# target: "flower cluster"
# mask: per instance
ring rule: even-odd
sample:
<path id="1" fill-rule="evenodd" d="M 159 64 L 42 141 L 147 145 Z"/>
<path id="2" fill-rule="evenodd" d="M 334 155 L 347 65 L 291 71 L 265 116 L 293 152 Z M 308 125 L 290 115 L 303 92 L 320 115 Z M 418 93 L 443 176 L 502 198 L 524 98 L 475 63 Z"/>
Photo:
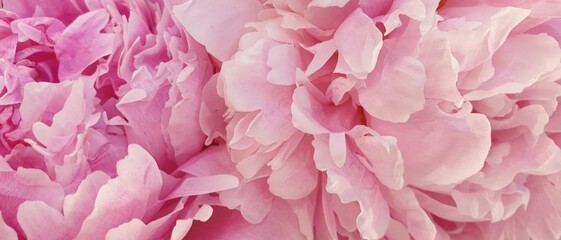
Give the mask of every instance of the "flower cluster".
<path id="1" fill-rule="evenodd" d="M 561 106 L 557 107 L 561 96 L 561 2 L 548 0 L 527 1 L 511 0 L 36 0 L 2 0 L 0 8 L 0 239 L 251 239 L 294 240 L 305 239 L 561 239 Z"/>

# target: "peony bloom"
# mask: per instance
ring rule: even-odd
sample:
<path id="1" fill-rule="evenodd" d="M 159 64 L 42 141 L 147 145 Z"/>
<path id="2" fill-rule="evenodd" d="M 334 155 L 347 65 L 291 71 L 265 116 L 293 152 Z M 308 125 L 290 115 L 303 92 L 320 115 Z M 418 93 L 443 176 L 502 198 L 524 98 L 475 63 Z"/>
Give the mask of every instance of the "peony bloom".
<path id="1" fill-rule="evenodd" d="M 406 0 L 211 0 L 8 0 L 0 2 L 0 141 L 0 237 L 10 239 L 356 239 L 561 239 L 561 110 L 557 107 L 561 94 L 561 3 L 553 1 Z"/>
<path id="2" fill-rule="evenodd" d="M 212 213 L 211 202 L 189 198 L 166 198 L 183 190 L 183 179 L 191 176 L 174 173 L 176 169 L 204 148 L 205 136 L 198 123 L 203 87 L 213 73 L 214 66 L 203 47 L 192 40 L 179 25 L 171 13 L 172 2 L 124 1 L 4 1 L 2 12 L 2 56 L 0 60 L 3 72 L 0 106 L 2 122 L 0 173 L 0 203 L 2 238 L 13 239 L 90 239 L 94 238 L 127 239 L 183 238 L 194 221 L 206 221 Z M 237 187 L 238 179 L 227 178 L 230 182 L 225 188 Z"/>

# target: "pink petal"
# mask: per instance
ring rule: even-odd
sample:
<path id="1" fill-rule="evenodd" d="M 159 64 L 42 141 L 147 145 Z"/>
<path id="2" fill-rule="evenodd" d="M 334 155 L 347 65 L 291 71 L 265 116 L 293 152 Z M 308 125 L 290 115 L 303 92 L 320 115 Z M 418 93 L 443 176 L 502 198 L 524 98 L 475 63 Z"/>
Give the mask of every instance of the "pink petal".
<path id="1" fill-rule="evenodd" d="M 242 0 L 233 5 L 227 0 L 208 1 L 200 0 L 191 0 L 173 7 L 173 14 L 185 28 L 190 35 L 201 44 L 205 46 L 208 52 L 216 57 L 221 61 L 226 61 L 233 55 L 238 48 L 238 42 L 241 36 L 248 31 L 245 27 L 245 24 L 257 20 L 257 14 L 261 9 L 261 5 L 258 1 L 252 0 Z"/>
<path id="2" fill-rule="evenodd" d="M 395 138 L 390 136 L 379 136 L 375 131 L 358 126 L 352 129 L 349 135 L 353 136 L 357 147 L 364 155 L 370 165 L 369 169 L 374 172 L 381 183 L 392 189 L 401 189 L 404 185 L 404 181 L 403 177 L 404 173 L 403 161 L 401 153 L 397 146 Z"/>
<path id="3" fill-rule="evenodd" d="M 135 218 L 142 218 L 149 208 L 158 201 L 159 192 L 162 185 L 162 179 L 154 159 L 141 147 L 137 145 L 129 145 L 128 154 L 124 159 L 118 162 L 117 167 L 118 177 L 111 180 L 100 189 L 95 201 L 95 205 L 92 212 L 84 221 L 81 230 L 77 237 L 80 239 L 103 235 L 110 229 Z M 122 201 L 114 202 L 114 196 L 121 196 Z"/>
<path id="4" fill-rule="evenodd" d="M 157 160 L 160 168 L 166 170 L 170 169 L 176 164 L 170 161 L 164 161 L 167 157 L 167 146 L 162 131 L 162 109 L 164 108 L 167 97 L 167 90 L 160 87 L 153 98 L 149 98 L 144 90 L 136 88 L 128 92 L 120 100 L 117 107 L 127 119 L 128 123 L 125 128 L 129 142 L 141 145 L 144 148 Z"/>
<path id="5" fill-rule="evenodd" d="M 395 213 L 391 214 L 408 229 L 407 230 L 414 239 L 435 239 L 437 233 L 436 232 L 435 224 L 426 211 L 422 207 L 414 194 L 414 192 L 407 188 L 397 191 L 390 191 L 388 195 L 385 195 L 389 205 L 393 209 L 395 209 Z M 390 228 L 391 230 L 391 223 Z"/>
<path id="6" fill-rule="evenodd" d="M 192 209 L 192 213 L 188 213 L 185 217 L 181 216 L 184 209 L 185 201 L 180 201 L 176 207 L 172 212 L 147 224 L 136 218 L 130 221 L 110 230 L 105 237 L 107 239 L 121 239 L 125 238 L 144 239 L 148 240 L 151 239 L 159 239 L 168 237 L 171 231 L 178 227 L 181 221 L 186 221 L 192 224 L 193 220 L 199 220 L 206 221 L 212 213 L 212 208 L 207 205 L 203 205 L 199 208 L 196 207 Z M 189 230 L 191 226 L 185 226 L 185 231 Z"/>
<path id="7" fill-rule="evenodd" d="M 262 178 L 263 179 L 258 179 L 245 183 L 241 183 L 239 187 L 234 189 L 228 190 L 220 193 L 220 202 L 230 209 L 239 208 L 240 213 L 246 221 L 253 224 L 259 224 L 267 217 L 272 208 L 274 196 L 270 192 L 266 179 Z"/>
<path id="8" fill-rule="evenodd" d="M 490 134 L 490 128 L 488 120 L 482 114 L 463 113 L 449 114 L 442 111 L 432 102 L 427 102 L 424 110 L 415 114 L 405 123 L 389 123 L 377 120 L 373 122 L 371 127 L 376 130 L 382 135 L 394 136 L 397 140 L 397 144 L 403 156 L 406 182 L 419 186 L 435 184 L 453 184 L 462 181 L 476 173 L 482 168 L 491 145 Z"/>
<path id="9" fill-rule="evenodd" d="M 18 211 L 18 221 L 21 225 L 28 239 L 60 239 L 67 236 L 64 231 L 59 231 L 65 227 L 64 217 L 62 213 L 51 207 L 45 203 L 40 201 L 28 201 L 21 204 Z M 40 215 L 40 221 L 38 221 Z"/>
<path id="10" fill-rule="evenodd" d="M 67 1 L 63 0 L 24 0 L 20 1 L 10 1 L 3 4 L 3 9 L 16 13 L 20 17 L 47 16 L 56 18 L 60 18 L 64 19 L 66 23 L 76 17 L 80 12 L 74 5 Z"/>
<path id="11" fill-rule="evenodd" d="M 0 236 L 2 236 L 7 240 L 17 240 L 18 238 L 17 234 L 14 229 L 13 229 L 5 223 L 5 222 L 2 216 L 2 213 L 0 213 Z"/>
<path id="12" fill-rule="evenodd" d="M 317 89 L 305 87 L 299 87 L 294 92 L 292 99 L 293 101 L 291 110 L 292 112 L 292 124 L 301 131 L 310 134 L 318 134 L 332 132 L 344 132 L 349 130 L 357 121 L 357 111 L 350 101 L 336 106 L 329 103 L 325 96 L 318 94 Z"/>
<path id="13" fill-rule="evenodd" d="M 357 229 L 363 238 L 370 239 L 377 239 L 382 237 L 386 232 L 390 219 L 388 206 L 380 191 L 380 185 L 374 174 L 367 169 L 355 154 L 348 154 L 344 165 L 340 168 L 328 162 L 330 157 L 327 160 L 325 156 L 330 156 L 327 139 L 323 139 L 316 135 L 314 142 L 315 151 L 314 154 L 314 161 L 317 167 L 322 170 L 326 167 L 327 181 L 325 188 L 327 192 L 338 195 L 342 204 L 354 203 L 358 203 L 357 213 L 351 214 L 348 210 L 342 211 L 345 215 L 351 215 L 345 217 L 353 220 Z M 346 227 L 350 227 L 350 222 Z"/>
<path id="14" fill-rule="evenodd" d="M 555 69 L 561 59 L 561 52 L 557 41 L 545 34 L 537 35 L 531 35 L 521 34 L 507 39 L 494 55 L 492 61 L 495 72 L 493 77 L 479 86 L 476 90 L 468 93 L 464 97 L 470 100 L 476 100 L 502 93 L 519 93 L 526 87 L 536 82 L 540 76 Z"/>
<path id="15" fill-rule="evenodd" d="M 286 157 L 284 164 L 279 169 L 271 169 L 273 170 L 267 181 L 269 185 L 269 190 L 275 195 L 285 199 L 299 199 L 305 197 L 315 189 L 317 184 L 317 170 L 314 168 L 312 159 L 313 153 L 309 140 L 304 139 L 299 144 L 300 147 L 296 148 L 293 153 Z M 289 188 L 285 186 L 295 186 L 300 186 L 296 188 Z"/>
<path id="16" fill-rule="evenodd" d="M 179 197 L 188 196 L 193 196 L 206 194 L 211 193 L 218 192 L 230 189 L 235 188 L 239 185 L 239 181 L 237 177 L 230 175 L 224 174 L 216 175 L 200 177 L 189 177 L 182 181 L 182 182 L 168 197 L 168 199 Z"/>
<path id="17" fill-rule="evenodd" d="M 313 60 L 309 63 L 307 68 L 305 72 L 308 77 L 323 67 L 333 55 L 337 49 L 336 43 L 332 40 L 327 41 L 321 42 L 311 47 L 307 48 L 307 50 L 314 54 Z"/>
<path id="18" fill-rule="evenodd" d="M 332 7 L 342 7 L 346 5 L 350 0 L 312 0 L 308 6 L 309 7 L 319 7 L 323 8 Z"/>
<path id="19" fill-rule="evenodd" d="M 228 210 L 224 208 L 216 207 L 213 216 L 205 223 L 195 223 L 185 238 L 194 240 L 205 239 L 229 239 L 233 240 L 252 239 L 284 239 L 299 240 L 304 238 L 300 233 L 298 229 L 298 221 L 295 215 L 287 204 L 281 201 L 275 201 L 274 207 L 269 215 L 259 224 L 251 224 L 246 222 L 238 211 L 234 210 Z M 216 229 L 213 231 L 208 231 L 208 229 Z"/>
<path id="20" fill-rule="evenodd" d="M 19 230 L 19 225 L 16 219 L 16 212 L 20 204 L 26 201 L 41 201 L 58 210 L 62 209 L 64 197 L 64 190 L 58 183 L 52 182 L 46 174 L 40 170 L 19 168 L 16 172 L 0 172 L 0 209 L 6 223 L 17 230 Z"/>
<path id="21" fill-rule="evenodd" d="M 460 70 L 471 69 L 491 58 L 493 53 L 503 44 L 514 27 L 527 17 L 530 11 L 525 9 L 511 7 L 501 8 L 497 8 L 486 6 L 470 6 L 472 7 L 452 8 L 443 14 L 451 21 L 445 21 L 439 24 L 440 28 L 448 32 L 453 55 L 458 61 Z M 474 30 L 473 26 L 477 26 Z"/>
<path id="22" fill-rule="evenodd" d="M 267 64 L 271 69 L 267 75 L 267 80 L 273 83 L 280 85 L 292 85 L 296 84 L 296 69 L 301 68 L 302 62 L 301 64 L 300 57 L 298 51 L 294 46 L 287 44 L 283 44 L 274 47 L 269 50 L 269 55 L 267 60 Z"/>
<path id="23" fill-rule="evenodd" d="M 341 24 L 335 33 L 333 38 L 337 47 L 340 57 L 335 71 L 346 74 L 352 74 L 358 78 L 363 79 L 373 70 L 376 65 L 379 53 L 382 47 L 382 35 L 373 22 L 362 10 L 357 9 L 346 18 Z"/>
<path id="24" fill-rule="evenodd" d="M 386 63 L 378 74 L 373 74 L 366 79 L 366 87 L 358 89 L 360 103 L 369 114 L 382 120 L 393 122 L 402 122 L 407 121 L 412 113 L 419 111 L 423 108 L 425 99 L 423 86 L 426 80 L 425 69 L 422 63 L 411 57 L 402 57 L 391 63 Z"/>
<path id="25" fill-rule="evenodd" d="M 217 85 L 218 75 L 215 75 L 207 82 L 202 91 L 202 103 L 199 118 L 201 129 L 208 137 L 205 142 L 206 145 L 208 145 L 216 138 L 220 136 L 224 139 L 226 135 L 224 132 L 226 127 L 226 123 L 222 119 L 222 115 L 228 110 L 222 98 L 218 94 L 217 89 Z"/>
<path id="26" fill-rule="evenodd" d="M 443 99 L 454 103 L 460 100 L 462 97 L 459 92 L 456 85 L 457 83 L 459 67 L 451 52 L 451 48 L 450 43 L 445 34 L 436 30 L 434 30 L 428 34 L 420 46 L 421 51 L 420 56 L 420 60 L 425 67 L 426 76 L 425 89 L 425 97 L 433 99 Z"/>
<path id="27" fill-rule="evenodd" d="M 528 207 L 520 213 L 519 220 L 528 232 L 532 239 L 557 239 L 561 238 L 561 210 L 558 204 L 561 199 L 561 195 L 558 188 L 556 188 L 548 182 L 540 184 L 541 180 L 536 179 L 530 187 L 531 191 L 530 201 Z"/>
<path id="28" fill-rule="evenodd" d="M 110 33 L 100 33 L 107 23 L 109 19 L 108 13 L 104 10 L 97 10 L 86 13 L 77 18 L 72 24 L 67 27 L 60 37 L 59 41 L 55 44 L 55 52 L 60 63 L 58 73 L 60 78 L 64 80 L 69 79 L 73 79 L 77 77 L 90 65 L 94 63 L 101 58 L 113 52 L 113 44 L 115 35 Z"/>

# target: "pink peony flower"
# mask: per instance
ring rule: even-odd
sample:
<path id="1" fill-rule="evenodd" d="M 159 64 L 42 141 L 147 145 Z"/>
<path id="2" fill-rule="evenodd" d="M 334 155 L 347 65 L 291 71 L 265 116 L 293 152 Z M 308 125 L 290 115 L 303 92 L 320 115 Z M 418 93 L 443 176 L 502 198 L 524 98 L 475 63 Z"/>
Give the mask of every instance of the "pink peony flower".
<path id="1" fill-rule="evenodd" d="M 204 148 L 205 135 L 198 125 L 203 86 L 213 72 L 213 64 L 204 49 L 190 38 L 171 15 L 172 3 L 139 1 L 120 2 L 106 1 L 4 1 L 2 12 L 2 57 L 0 61 L 4 74 L 0 103 L 2 111 L 2 159 L 0 163 L 0 211 L 2 215 L 2 230 L 7 238 L 48 239 L 90 239 L 94 238 L 123 239 L 183 238 L 193 221 L 206 221 L 212 212 L 209 202 L 185 197 L 166 200 L 168 195 L 181 190 L 183 175 L 172 173 L 181 165 Z M 236 184 L 228 184 L 229 188 L 237 186 L 237 179 L 228 178 Z"/>
<path id="2" fill-rule="evenodd" d="M 561 239 L 561 110 L 557 109 L 561 91 L 561 3 L 553 1 L 417 0 L 406 1 L 324 0 L 120 0 L 17 0 L 0 2 L 0 184 L 0 238 L 11 239 L 465 239 Z"/>

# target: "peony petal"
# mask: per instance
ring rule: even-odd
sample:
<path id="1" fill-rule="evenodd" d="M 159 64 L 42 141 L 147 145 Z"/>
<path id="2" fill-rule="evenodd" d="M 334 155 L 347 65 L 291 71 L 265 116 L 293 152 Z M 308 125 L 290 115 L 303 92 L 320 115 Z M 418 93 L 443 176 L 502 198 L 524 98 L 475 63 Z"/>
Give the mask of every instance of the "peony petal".
<path id="1" fill-rule="evenodd" d="M 311 161 L 313 153 L 309 139 L 304 139 L 299 143 L 299 147 L 295 149 L 291 155 L 287 156 L 283 165 L 278 169 L 274 169 L 267 181 L 269 185 L 269 190 L 275 195 L 285 199 L 300 199 L 306 196 L 314 190 L 317 184 L 317 172 L 313 165 L 313 161 Z M 293 186 L 298 184 L 299 188 L 288 188 L 285 186 Z"/>
<path id="2" fill-rule="evenodd" d="M 255 224 L 261 223 L 271 210 L 273 203 L 274 196 L 269 191 L 269 186 L 265 178 L 261 179 L 253 180 L 247 183 L 241 183 L 238 188 L 225 191 L 220 193 L 220 200 L 224 205 L 230 209 L 239 208 L 242 215 L 245 220 L 250 223 Z"/>
<path id="3" fill-rule="evenodd" d="M 129 145 L 128 150 L 128 155 L 122 160 L 118 162 L 117 167 L 118 177 L 111 180 L 100 189 L 95 201 L 95 205 L 92 212 L 84 221 L 81 229 L 76 239 L 90 238 L 94 236 L 104 235 L 110 229 L 135 218 L 142 218 L 148 209 L 157 202 L 160 189 L 162 185 L 162 179 L 154 159 L 141 147 L 137 145 Z M 122 201 L 115 202 L 113 196 L 121 196 Z"/>
<path id="4" fill-rule="evenodd" d="M 211 193 L 218 192 L 230 189 L 235 188 L 239 185 L 239 181 L 237 177 L 231 175 L 221 174 L 223 175 L 218 175 L 199 177 L 193 177 L 187 178 L 166 198 L 170 199 L 178 197 L 189 196 L 193 196 L 206 194 Z"/>
<path id="5" fill-rule="evenodd" d="M 126 117 L 128 123 L 125 127 L 129 143 L 139 144 L 149 152 L 158 162 L 159 167 L 164 170 L 169 170 L 176 164 L 169 161 L 164 161 L 167 157 L 167 146 L 163 135 L 161 126 L 162 118 L 162 110 L 167 99 L 167 89 L 163 88 L 159 88 L 152 99 L 148 98 L 145 91 L 138 89 L 130 90 L 126 95 L 122 97 L 120 101 L 117 105 L 118 110 Z"/>
<path id="6" fill-rule="evenodd" d="M 335 71 L 346 74 L 352 74 L 356 77 L 362 79 L 366 78 L 367 74 L 373 70 L 376 65 L 379 53 L 382 47 L 382 35 L 373 22 L 362 10 L 357 9 L 346 18 L 341 24 L 335 33 L 333 38 L 337 47 L 340 57 Z"/>
<path id="7" fill-rule="evenodd" d="M 301 68 L 302 63 L 299 61 L 300 57 L 298 51 L 294 46 L 287 44 L 283 44 L 274 47 L 269 50 L 269 56 L 268 54 L 267 64 L 271 69 L 267 75 L 267 80 L 274 84 L 283 85 L 292 85 L 296 84 L 296 68 Z"/>
<path id="8" fill-rule="evenodd" d="M 398 191 L 390 191 L 386 196 L 389 206 L 396 211 L 392 212 L 392 216 L 402 223 L 403 225 L 414 239 L 435 239 L 437 234 L 436 231 L 435 224 L 419 203 L 419 201 L 415 196 L 413 191 L 407 188 L 405 188 Z M 390 222 L 390 230 L 392 224 Z"/>
<path id="9" fill-rule="evenodd" d="M 308 7 L 319 7 L 323 8 L 332 7 L 342 7 L 346 5 L 350 0 L 313 0 L 309 3 Z"/>
<path id="10" fill-rule="evenodd" d="M 55 47 L 55 52 L 60 63 L 58 72 L 59 78 L 64 80 L 69 79 L 74 79 L 79 76 L 87 67 L 103 57 L 113 52 L 113 44 L 115 35 L 110 33 L 100 33 L 99 31 L 103 29 L 109 20 L 109 14 L 104 10 L 96 10 L 80 16 L 70 25 L 65 29 Z"/>
<path id="11" fill-rule="evenodd" d="M 555 69 L 561 59 L 561 50 L 557 41 L 545 34 L 533 35 L 520 34 L 507 39 L 501 47 L 497 51 L 492 60 L 495 71 L 494 76 L 480 85 L 477 89 L 464 95 L 464 98 L 471 100 L 477 100 L 498 94 L 505 94 L 518 93 L 528 86 L 535 83 L 540 76 Z"/>
<path id="12" fill-rule="evenodd" d="M 20 205 L 17 218 L 27 238 L 31 240 L 36 239 L 60 239 L 67 236 L 64 231 L 59 231 L 65 227 L 64 217 L 60 212 L 41 201 L 27 201 Z M 40 218 L 36 217 L 40 216 Z"/>
<path id="13" fill-rule="evenodd" d="M 457 88 L 457 83 L 459 67 L 457 61 L 452 55 L 450 43 L 445 34 L 436 30 L 429 33 L 420 45 L 420 57 L 419 59 L 425 67 L 426 76 L 425 89 L 425 97 L 433 99 L 441 99 L 456 103 L 462 98 Z"/>
<path id="14" fill-rule="evenodd" d="M 382 135 L 394 136 L 397 140 L 397 144 L 403 156 L 406 182 L 419 186 L 435 184 L 445 185 L 458 183 L 478 172 L 482 168 L 491 144 L 489 122 L 482 114 L 462 113 L 450 114 L 442 112 L 433 102 L 427 102 L 424 110 L 415 114 L 405 123 L 390 123 L 374 120 L 371 127 L 376 130 Z"/>
<path id="15" fill-rule="evenodd" d="M 83 180 L 75 194 L 67 196 L 64 201 L 63 214 L 58 210 L 40 201 L 29 201 L 22 204 L 18 211 L 18 220 L 27 237 L 31 239 L 59 239 L 67 237 L 74 237 L 79 231 L 83 220 L 93 211 L 95 197 L 100 189 L 110 179 L 107 175 L 101 172 L 94 172 Z M 49 219 L 49 221 L 42 221 L 45 219 Z"/>
<path id="16" fill-rule="evenodd" d="M 307 68 L 305 72 L 306 76 L 309 76 L 316 72 L 324 66 L 333 55 L 337 49 L 336 43 L 332 40 L 321 42 L 311 47 L 307 48 L 307 50 L 314 54 L 313 60 L 309 63 Z"/>
<path id="17" fill-rule="evenodd" d="M 243 34 L 248 31 L 245 27 L 245 24 L 257 20 L 257 14 L 261 9 L 261 4 L 255 0 L 242 0 L 233 5 L 227 0 L 208 1 L 200 0 L 191 0 L 173 7 L 173 13 L 174 15 L 193 38 L 206 47 L 207 51 L 221 61 L 226 61 L 233 55 L 238 48 L 238 41 Z"/>
<path id="18" fill-rule="evenodd" d="M 360 103 L 369 114 L 382 120 L 393 122 L 402 122 L 407 121 L 412 113 L 419 111 L 423 108 L 425 99 L 423 87 L 426 80 L 425 69 L 422 63 L 411 57 L 403 57 L 398 59 L 390 64 L 385 65 L 379 74 L 379 80 L 375 75 L 370 75 L 366 81 L 366 87 L 358 89 Z"/>
<path id="19" fill-rule="evenodd" d="M 193 220 L 197 220 L 206 221 L 212 213 L 212 209 L 209 205 L 204 205 L 190 209 L 191 211 L 184 217 L 180 215 L 184 214 L 185 201 L 180 201 L 174 210 L 165 216 L 155 220 L 147 224 L 136 218 L 130 221 L 110 230 L 106 235 L 105 239 L 122 239 L 126 238 L 143 239 L 147 240 L 152 239 L 157 239 L 166 238 L 169 234 L 171 230 L 175 230 L 181 222 L 186 221 L 192 224 Z M 183 227 L 186 232 L 190 229 L 190 225 Z M 174 233 L 170 239 L 174 239 Z M 175 231 L 175 234 L 180 234 Z"/>
<path id="20" fill-rule="evenodd" d="M 537 180 L 537 179 L 530 184 L 531 194 L 529 205 L 518 217 L 521 224 L 525 227 L 532 239 L 557 239 L 561 238 L 561 210 L 557 204 L 561 199 L 561 195 L 558 188 L 557 190 L 551 183 L 547 182 L 539 184 L 543 179 Z"/>
<path id="21" fill-rule="evenodd" d="M 17 230 L 19 230 L 19 224 L 17 224 L 16 213 L 19 205 L 26 201 L 40 201 L 45 203 L 57 210 L 61 210 L 63 205 L 64 195 L 64 191 L 61 185 L 50 180 L 48 176 L 40 170 L 19 168 L 16 172 L 0 172 L 0 209 L 6 223 Z"/>
<path id="22" fill-rule="evenodd" d="M 65 0 L 24 0 L 20 1 L 6 1 L 3 5 L 3 9 L 16 13 L 20 17 L 47 16 L 56 18 L 60 18 L 64 19 L 66 23 L 76 17 L 80 13 L 78 8 L 70 2 Z"/>
<path id="23" fill-rule="evenodd" d="M 16 231 L 6 224 L 2 216 L 2 213 L 0 213 L 0 236 L 2 236 L 7 240 L 17 240 L 18 238 Z"/>
<path id="24" fill-rule="evenodd" d="M 322 94 L 318 94 L 317 89 L 313 89 L 312 87 L 299 87 L 294 92 L 292 97 L 293 101 L 291 110 L 292 112 L 292 123 L 296 128 L 305 133 L 312 134 L 318 134 L 332 132 L 347 132 L 356 123 L 358 118 L 356 109 L 350 101 L 338 106 L 335 106 L 329 103 L 326 97 Z"/>
<path id="25" fill-rule="evenodd" d="M 530 11 L 526 9 L 511 7 L 499 8 L 482 5 L 476 6 L 457 8 L 452 8 L 442 14 L 451 20 L 439 23 L 439 27 L 448 32 L 453 55 L 458 61 L 460 70 L 469 70 L 490 59 L 495 51 L 503 44 L 512 30 L 523 20 L 529 15 Z"/>
<path id="26" fill-rule="evenodd" d="M 398 149 L 395 137 L 385 136 L 377 136 L 378 134 L 365 127 L 357 126 L 349 133 L 354 139 L 357 147 L 364 155 L 370 164 L 369 169 L 374 172 L 381 183 L 392 189 L 401 189 L 404 185 L 404 181 L 403 177 L 404 173 L 403 161 L 400 150 Z"/>
<path id="27" fill-rule="evenodd" d="M 299 232 L 296 216 L 285 202 L 276 199 L 272 212 L 259 224 L 251 224 L 246 222 L 238 211 L 234 210 L 229 210 L 219 207 L 215 208 L 213 215 L 206 224 L 201 224 L 195 223 L 185 238 L 194 240 L 205 239 L 229 239 L 233 240 L 252 239 L 285 239 L 298 240 L 305 239 Z M 208 231 L 208 229 L 216 229 L 216 231 Z"/>

